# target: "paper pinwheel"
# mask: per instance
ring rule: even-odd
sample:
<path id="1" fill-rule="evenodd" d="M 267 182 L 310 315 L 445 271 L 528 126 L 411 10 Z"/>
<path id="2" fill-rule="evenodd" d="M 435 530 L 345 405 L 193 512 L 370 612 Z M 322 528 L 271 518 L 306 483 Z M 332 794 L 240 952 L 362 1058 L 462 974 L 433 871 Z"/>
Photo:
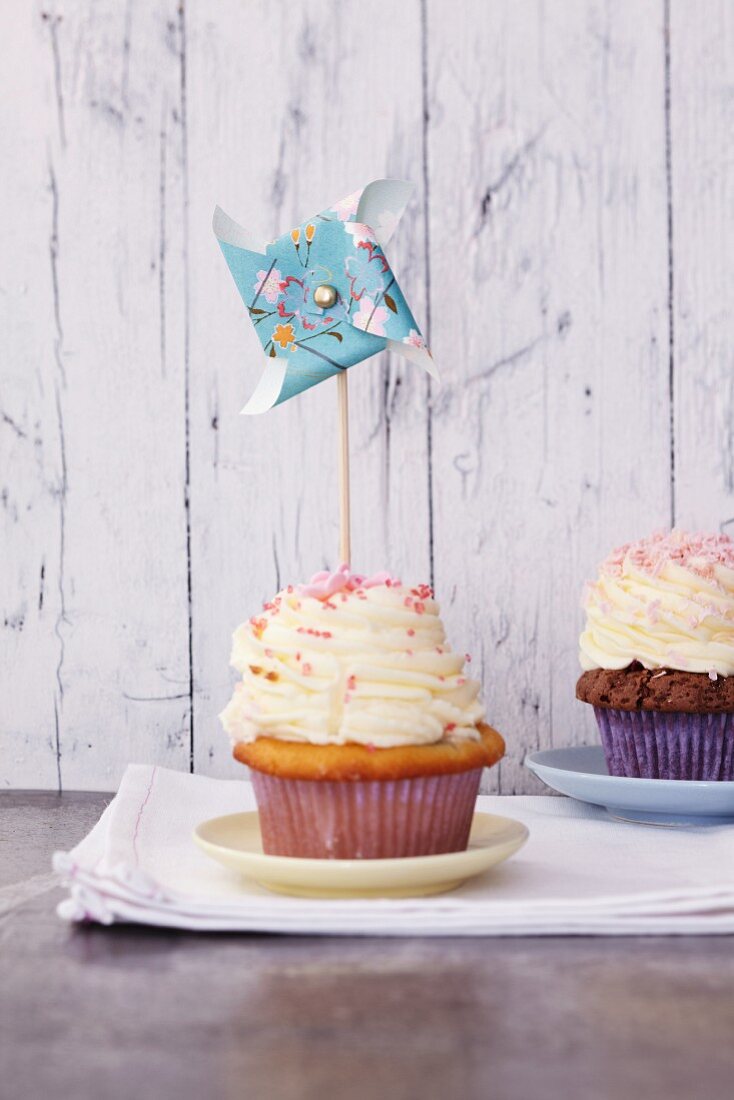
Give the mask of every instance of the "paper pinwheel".
<path id="1" fill-rule="evenodd" d="M 212 227 L 263 347 L 266 358 L 264 372 L 243 413 L 261 413 L 385 349 L 398 352 L 438 377 L 433 361 L 383 251 L 405 209 L 412 186 L 399 180 L 377 180 L 264 246 L 217 207 Z"/>

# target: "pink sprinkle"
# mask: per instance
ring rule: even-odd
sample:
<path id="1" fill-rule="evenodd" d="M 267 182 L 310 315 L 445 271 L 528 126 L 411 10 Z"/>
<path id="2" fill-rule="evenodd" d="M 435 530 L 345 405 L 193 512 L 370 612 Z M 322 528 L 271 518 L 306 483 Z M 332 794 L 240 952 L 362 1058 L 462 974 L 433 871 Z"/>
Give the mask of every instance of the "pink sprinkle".
<path id="1" fill-rule="evenodd" d="M 267 647 L 264 651 L 266 657 L 271 658 L 272 658 L 274 654 L 272 650 L 268 648 Z"/>
<path id="2" fill-rule="evenodd" d="M 422 615 L 425 613 L 425 604 L 420 601 L 416 601 L 414 609 L 417 614 Z"/>
<path id="3" fill-rule="evenodd" d="M 464 677 L 459 677 L 457 681 L 457 685 L 462 685 L 466 683 L 466 678 Z"/>
<path id="4" fill-rule="evenodd" d="M 356 688 L 356 675 L 349 675 L 347 682 L 347 686 L 350 691 L 354 691 Z"/>
<path id="5" fill-rule="evenodd" d="M 344 702 L 345 704 L 350 702 L 351 701 L 351 697 L 350 693 L 346 692 L 344 696 Z"/>
<path id="6" fill-rule="evenodd" d="M 404 606 L 408 607 L 412 607 L 411 606 L 413 602 L 412 598 L 410 596 L 406 596 L 404 599 Z"/>
<path id="7" fill-rule="evenodd" d="M 409 628 L 407 631 L 408 636 L 412 636 L 411 637 L 415 635 L 415 631 L 413 628 Z"/>
<path id="8" fill-rule="evenodd" d="M 442 675 L 438 675 L 440 676 L 438 677 L 441 682 L 445 682 L 446 677 Z"/>
<path id="9" fill-rule="evenodd" d="M 301 661 L 301 653 L 300 651 L 295 654 L 296 661 L 299 662 Z"/>
<path id="10" fill-rule="evenodd" d="M 312 674 L 312 665 L 306 661 L 302 666 L 303 675 L 308 676 Z"/>
<path id="11" fill-rule="evenodd" d="M 377 750 L 375 750 L 375 745 L 371 742 L 366 744 L 366 747 L 369 752 L 373 752 Z"/>
<path id="12" fill-rule="evenodd" d="M 407 649 L 406 652 L 407 655 L 411 657 L 414 655 L 414 651 L 411 649 Z"/>
<path id="13" fill-rule="evenodd" d="M 287 588 L 287 592 L 288 594 L 292 594 L 294 590 L 293 585 L 288 585 Z"/>
<path id="14" fill-rule="evenodd" d="M 438 646 L 436 648 L 436 652 L 439 654 L 443 654 L 443 650 L 442 647 Z"/>
<path id="15" fill-rule="evenodd" d="M 689 533 L 679 529 L 657 531 L 648 537 L 616 548 L 600 566 L 600 573 L 613 576 L 622 576 L 626 564 L 656 577 L 668 563 L 685 568 L 715 583 L 715 567 L 720 564 L 730 569 L 734 568 L 734 541 L 726 534 Z"/>
<path id="16" fill-rule="evenodd" d="M 445 728 L 445 733 L 449 733 L 456 729 L 456 723 L 451 722 L 453 723 L 448 723 Z"/>

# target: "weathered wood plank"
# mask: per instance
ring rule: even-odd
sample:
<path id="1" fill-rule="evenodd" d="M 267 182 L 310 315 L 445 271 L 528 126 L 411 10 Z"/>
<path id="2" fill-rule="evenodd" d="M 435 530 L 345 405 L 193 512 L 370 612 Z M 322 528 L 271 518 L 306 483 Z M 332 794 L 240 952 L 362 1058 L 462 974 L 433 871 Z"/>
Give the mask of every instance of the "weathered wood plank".
<path id="1" fill-rule="evenodd" d="M 3 336 L 2 390 L 0 394 L 0 540 L 2 555 L 0 574 L 0 734 L 2 741 L 0 781 L 4 786 L 53 787 L 58 784 L 55 711 L 55 688 L 60 646 L 56 632 L 62 613 L 58 575 L 62 552 L 61 527 L 64 487 L 63 454 L 59 426 L 63 370 L 57 356 L 59 328 L 55 310 L 56 250 L 54 180 L 49 153 L 38 131 L 39 121 L 49 126 L 57 146 L 62 118 L 56 109 L 53 66 L 54 25 L 6 11 L 3 23 L 3 63 L 0 67 L 0 136 L 5 167 L 3 201 L 0 211 L 0 312 Z"/>
<path id="2" fill-rule="evenodd" d="M 700 5 L 670 4 L 670 117 L 673 285 L 672 289 L 674 350 L 672 371 L 675 417 L 675 512 L 680 525 L 734 531 L 734 271 L 731 227 L 734 210 L 734 10 L 726 0 L 708 0 Z"/>
<path id="3" fill-rule="evenodd" d="M 240 4 L 231 0 L 212 9 L 200 1 L 189 6 L 187 15 L 189 116 L 192 439 L 193 607 L 195 682 L 194 736 L 196 769 L 215 774 L 238 774 L 216 716 L 228 698 L 234 678 L 227 668 L 231 630 L 282 585 L 338 561 L 336 383 L 327 383 L 257 419 L 237 415 L 259 376 L 262 353 L 210 230 L 214 203 L 269 238 L 378 176 L 391 175 L 415 180 L 418 193 L 389 251 L 417 317 L 424 317 L 421 131 L 421 74 L 419 4 L 372 4 L 367 27 L 362 8 L 319 2 L 306 5 Z M 416 367 L 385 357 L 358 366 L 349 373 L 353 472 L 353 550 L 355 567 L 368 570 L 390 567 L 416 580 L 429 576 L 426 382 Z"/>
<path id="4" fill-rule="evenodd" d="M 667 260 L 664 119 L 664 51 L 660 10 L 648 5 L 574 2 L 550 9 L 532 1 L 464 5 L 462 19 L 446 20 L 442 4 L 428 1 L 430 233 L 433 340 L 437 356 L 449 369 L 433 411 L 433 473 L 437 585 L 454 638 L 464 640 L 484 681 L 489 714 L 508 739 L 508 758 L 490 774 L 492 787 L 507 792 L 532 788 L 521 767 L 524 753 L 531 748 L 592 739 L 593 720 L 574 699 L 581 582 L 610 546 L 669 520 Z"/>
<path id="5" fill-rule="evenodd" d="M 24 256 L 22 232 L 17 245 L 30 291 L 25 326 L 16 326 L 14 373 L 22 382 L 12 414 L 31 437 L 42 432 L 39 467 L 27 464 L 26 502 L 39 501 L 39 525 L 25 525 L 31 548 L 19 544 L 14 570 L 27 601 L 37 600 L 39 562 L 44 562 L 49 604 L 27 641 L 21 664 L 36 684 L 12 692 L 22 710 L 16 737 L 35 737 L 44 749 L 58 716 L 58 770 L 65 787 L 113 788 L 127 761 L 141 759 L 187 767 L 189 751 L 189 692 L 184 479 L 185 457 L 182 224 L 181 33 L 177 3 L 161 1 L 152 5 L 82 4 L 15 13 L 45 75 L 42 99 L 35 93 L 27 109 L 18 95 L 8 100 L 8 111 L 21 107 L 28 130 L 28 164 L 13 172 L 27 187 L 7 213 L 27 229 L 33 248 Z M 38 320 L 40 335 L 24 346 L 32 308 Z"/>

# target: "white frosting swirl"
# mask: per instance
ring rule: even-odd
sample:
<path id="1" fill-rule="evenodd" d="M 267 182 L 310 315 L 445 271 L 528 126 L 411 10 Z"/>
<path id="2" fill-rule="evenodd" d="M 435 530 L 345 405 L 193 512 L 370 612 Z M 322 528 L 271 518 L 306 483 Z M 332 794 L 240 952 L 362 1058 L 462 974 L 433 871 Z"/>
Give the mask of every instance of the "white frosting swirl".
<path id="1" fill-rule="evenodd" d="M 601 566 L 599 578 L 587 587 L 584 603 L 588 620 L 580 638 L 580 661 L 583 669 L 623 669 L 636 660 L 648 669 L 666 668 L 722 676 L 734 675 L 734 543 L 726 536 L 691 535 L 676 530 L 618 548 Z"/>
<path id="2" fill-rule="evenodd" d="M 379 748 L 479 737 L 476 725 L 485 712 L 478 701 L 479 684 L 464 675 L 464 657 L 452 652 L 446 643 L 438 607 L 426 585 L 412 589 L 382 576 L 369 583 L 354 577 L 343 590 L 318 597 L 302 594 L 314 588 L 285 589 L 264 609 L 263 614 L 241 625 L 233 636 L 232 665 L 243 676 L 220 718 L 233 743 L 263 736 L 321 744 L 361 743 Z"/>

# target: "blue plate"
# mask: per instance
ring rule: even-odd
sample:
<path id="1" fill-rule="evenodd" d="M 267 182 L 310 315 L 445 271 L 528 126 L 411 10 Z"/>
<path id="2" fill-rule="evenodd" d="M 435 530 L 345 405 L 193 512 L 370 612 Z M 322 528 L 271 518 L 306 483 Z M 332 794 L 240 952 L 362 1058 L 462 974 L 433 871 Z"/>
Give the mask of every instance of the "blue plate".
<path id="1" fill-rule="evenodd" d="M 617 777 L 609 775 L 601 746 L 579 746 L 539 751 L 529 754 L 524 764 L 549 787 L 580 801 L 604 807 L 614 817 L 629 821 L 668 826 L 734 823 L 734 781 L 691 781 Z"/>

